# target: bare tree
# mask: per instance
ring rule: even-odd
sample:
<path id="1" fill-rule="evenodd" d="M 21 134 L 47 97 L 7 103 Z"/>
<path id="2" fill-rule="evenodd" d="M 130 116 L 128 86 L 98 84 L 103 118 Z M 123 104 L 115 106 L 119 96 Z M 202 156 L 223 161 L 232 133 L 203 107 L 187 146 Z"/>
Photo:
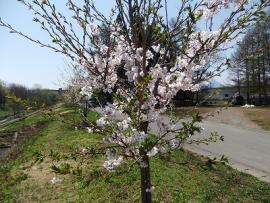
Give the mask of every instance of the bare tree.
<path id="1" fill-rule="evenodd" d="M 242 41 L 239 43 L 238 48 L 232 58 L 234 62 L 234 65 L 231 70 L 235 73 L 235 78 L 238 78 L 236 83 L 240 93 L 240 84 L 245 84 L 245 89 L 247 96 L 247 103 L 250 103 L 250 94 L 258 94 L 258 104 L 267 103 L 268 99 L 267 90 L 269 74 L 269 41 L 270 35 L 269 31 L 270 27 L 269 21 L 269 17 L 266 13 L 265 16 L 257 21 L 255 24 L 248 29 L 246 34 Z M 246 73 L 244 78 L 242 73 Z M 263 94 L 263 99 L 261 98 Z"/>

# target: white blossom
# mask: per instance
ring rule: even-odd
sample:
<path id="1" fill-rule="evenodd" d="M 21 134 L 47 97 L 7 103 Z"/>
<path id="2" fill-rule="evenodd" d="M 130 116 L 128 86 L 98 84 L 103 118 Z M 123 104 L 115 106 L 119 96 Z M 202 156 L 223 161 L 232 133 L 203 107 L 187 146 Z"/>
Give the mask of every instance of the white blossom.
<path id="1" fill-rule="evenodd" d="M 154 186 L 151 186 L 151 188 L 147 188 L 146 191 L 147 192 L 151 193 L 151 191 L 152 193 L 155 188 Z"/>
<path id="2" fill-rule="evenodd" d="M 242 106 L 242 108 L 254 108 L 256 106 L 254 105 L 244 104 L 246 105 Z"/>
<path id="3" fill-rule="evenodd" d="M 147 156 L 151 157 L 156 155 L 159 151 L 157 147 L 153 147 L 147 154 Z"/>
<path id="4" fill-rule="evenodd" d="M 174 149 L 178 148 L 179 147 L 181 143 L 180 142 L 177 138 L 170 140 L 170 142 L 169 143 L 171 148 Z"/>
<path id="5" fill-rule="evenodd" d="M 87 153 L 89 151 L 85 148 L 83 148 L 82 151 L 82 153 Z"/>
<path id="6" fill-rule="evenodd" d="M 118 158 L 110 159 L 106 160 L 103 165 L 104 167 L 105 168 L 110 171 L 113 171 L 116 167 L 120 165 L 123 160 L 123 156 L 119 156 Z"/>
<path id="7" fill-rule="evenodd" d="M 93 88 L 90 86 L 86 86 L 82 88 L 80 94 L 84 96 L 85 96 L 90 99 L 93 93 L 92 90 L 93 92 Z"/>
<path id="8" fill-rule="evenodd" d="M 160 138 L 161 132 L 173 130 L 169 127 L 175 123 L 169 122 L 163 122 L 161 115 L 167 111 L 166 107 L 180 90 L 197 91 L 201 85 L 193 83 L 193 77 L 195 72 L 200 70 L 208 61 L 207 54 L 203 54 L 196 62 L 190 60 L 201 48 L 202 43 L 206 42 L 205 48 L 211 50 L 220 34 L 220 30 L 214 31 L 201 31 L 192 33 L 188 36 L 191 42 L 187 46 L 184 54 L 180 54 L 177 58 L 174 65 L 169 67 L 159 63 L 153 64 L 149 63 L 158 55 L 161 56 L 165 54 L 165 49 L 159 44 L 154 45 L 148 49 L 137 47 L 133 44 L 128 42 L 123 34 L 121 26 L 115 24 L 110 26 L 111 32 L 110 38 L 115 42 L 113 47 L 108 47 L 100 38 L 98 26 L 90 25 L 91 32 L 95 34 L 96 51 L 95 55 L 86 60 L 80 58 L 80 64 L 90 70 L 89 76 L 81 90 L 81 95 L 91 99 L 94 92 L 115 93 L 120 99 L 111 104 L 107 103 L 102 109 L 101 116 L 96 122 L 101 131 L 105 130 L 106 134 L 103 140 L 111 144 L 115 144 L 126 149 L 123 154 L 133 156 L 139 156 L 139 147 L 143 146 L 145 139 L 150 135 L 139 128 L 138 122 L 157 123 L 161 131 L 156 135 Z M 111 171 L 124 160 L 121 154 L 117 155 L 116 151 L 106 151 L 107 159 L 104 163 L 104 167 Z M 154 156 L 159 152 L 167 151 L 165 147 L 159 144 L 155 146 L 151 146 L 151 150 L 145 153 L 150 157 Z M 118 67 L 121 66 L 124 70 L 128 81 L 132 87 L 125 86 L 118 74 Z M 181 144 L 176 138 L 175 140 L 170 141 L 169 146 L 174 149 Z M 145 96 L 142 101 L 136 97 L 141 90 Z M 142 80 L 145 76 L 149 76 L 142 89 L 140 87 Z M 132 108 L 132 116 L 125 111 Z M 147 73 L 142 67 L 147 67 Z M 146 61 L 144 61 L 144 53 L 146 57 Z M 93 129 L 87 129 L 89 133 Z M 105 129 L 111 127 L 109 131 Z M 156 109 L 157 104 L 160 108 Z M 161 139 L 160 141 L 169 142 Z M 150 130 L 149 125 L 147 130 Z"/>
<path id="9" fill-rule="evenodd" d="M 108 124 L 107 118 L 106 117 L 103 117 L 99 118 L 96 122 L 97 126 L 100 127 L 104 126 L 104 125 Z"/>
<path id="10" fill-rule="evenodd" d="M 111 104 L 107 104 L 104 109 L 105 114 L 107 115 L 114 116 L 116 111 L 115 105 Z"/>
<path id="11" fill-rule="evenodd" d="M 93 133 L 93 129 L 90 127 L 86 127 L 88 133 Z"/>
<path id="12" fill-rule="evenodd" d="M 152 46 L 152 49 L 157 53 L 159 53 L 160 49 L 160 44 Z"/>
<path id="13" fill-rule="evenodd" d="M 91 22 L 88 26 L 89 29 L 93 36 L 94 35 L 98 35 L 99 33 L 99 29 L 97 25 L 92 23 Z"/>
<path id="14" fill-rule="evenodd" d="M 129 122 L 131 121 L 127 120 L 123 120 L 123 121 L 117 123 L 117 125 L 120 131 L 121 130 L 126 130 L 129 126 Z"/>
<path id="15" fill-rule="evenodd" d="M 146 58 L 149 59 L 153 59 L 154 55 L 153 54 L 149 49 L 146 53 Z"/>
<path id="16" fill-rule="evenodd" d="M 62 180 L 58 177 L 53 177 L 51 180 L 52 185 L 53 184 L 57 184 L 62 182 Z"/>

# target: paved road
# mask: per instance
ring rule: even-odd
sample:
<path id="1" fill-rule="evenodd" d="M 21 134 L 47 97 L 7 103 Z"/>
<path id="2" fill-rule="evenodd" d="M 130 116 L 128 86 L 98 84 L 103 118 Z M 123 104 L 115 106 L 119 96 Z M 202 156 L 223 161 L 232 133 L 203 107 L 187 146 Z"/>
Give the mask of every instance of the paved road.
<path id="1" fill-rule="evenodd" d="M 270 131 L 264 131 L 258 126 L 247 118 L 244 112 L 246 110 L 239 108 L 229 108 L 217 114 L 213 117 L 209 118 L 199 125 L 205 129 L 199 134 L 192 137 L 195 138 L 209 137 L 212 132 L 218 132 L 219 136 L 224 136 L 224 141 L 219 141 L 215 143 L 209 143 L 208 145 L 202 144 L 198 145 L 194 144 L 191 145 L 187 144 L 183 147 L 193 152 L 213 158 L 220 158 L 223 154 L 229 159 L 229 163 L 232 167 L 255 176 L 264 181 L 270 182 Z M 159 132 L 156 124 L 150 125 L 153 133 Z M 163 122 L 167 123 L 169 118 L 165 115 L 163 118 Z"/>
<path id="2" fill-rule="evenodd" d="M 208 156 L 212 158 L 217 157 L 224 155 L 229 158 L 229 164 L 233 167 L 237 169 L 253 175 L 264 181 L 270 182 L 270 132 L 265 131 L 258 129 L 251 128 L 241 125 L 226 124 L 224 123 L 216 122 L 212 120 L 207 120 L 209 121 L 204 121 L 202 125 L 205 129 L 203 132 L 204 135 L 208 135 L 212 132 L 217 132 L 221 135 L 223 135 L 225 139 L 223 142 L 211 143 L 208 145 L 189 145 L 184 147 L 196 153 Z"/>

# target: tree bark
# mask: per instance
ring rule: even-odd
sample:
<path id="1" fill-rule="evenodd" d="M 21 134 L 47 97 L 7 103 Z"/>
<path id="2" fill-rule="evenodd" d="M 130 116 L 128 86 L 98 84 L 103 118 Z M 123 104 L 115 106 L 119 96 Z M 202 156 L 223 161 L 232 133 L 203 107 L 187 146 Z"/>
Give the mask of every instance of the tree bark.
<path id="1" fill-rule="evenodd" d="M 239 71 L 240 71 L 238 67 L 237 69 L 237 86 L 239 97 L 241 94 L 240 90 L 241 92 L 240 88 L 241 84 L 240 83 L 240 75 Z"/>
<path id="2" fill-rule="evenodd" d="M 262 96 L 261 91 L 261 70 L 259 62 L 259 57 L 258 60 L 258 65 L 257 63 L 258 67 L 258 71 L 257 69 L 258 73 L 257 77 L 259 78 L 257 78 L 258 82 L 258 91 L 259 101 L 259 105 L 263 104 L 262 103 L 262 99 L 261 94 Z"/>
<path id="3" fill-rule="evenodd" d="M 245 103 L 250 104 L 250 90 L 249 75 L 249 71 L 248 62 L 246 58 L 245 64 L 246 62 L 245 66 L 246 64 L 246 92 L 247 102 Z"/>
<path id="4" fill-rule="evenodd" d="M 87 119 L 88 113 L 88 101 L 86 101 L 84 102 L 83 113 L 83 121 L 84 125 L 88 125 Z"/>
<path id="5" fill-rule="evenodd" d="M 141 183 L 141 199 L 142 203 L 152 203 L 152 199 L 151 186 L 152 188 L 151 182 L 150 165 L 149 159 L 144 149 L 142 148 L 140 148 L 141 161 L 140 165 Z"/>
<path id="6" fill-rule="evenodd" d="M 196 105 L 199 104 L 199 91 L 197 91 L 196 94 Z"/>
<path id="7" fill-rule="evenodd" d="M 267 98 L 267 83 L 266 74 L 265 61 L 265 57 L 263 54 L 263 90 L 264 100 L 264 104 L 267 104 L 268 103 Z"/>
<path id="8" fill-rule="evenodd" d="M 152 199 L 151 188 L 152 187 L 151 182 L 150 165 L 149 158 L 147 155 L 147 153 L 143 147 L 140 147 L 139 151 L 141 159 L 139 163 L 141 179 L 141 199 L 142 203 L 152 203 Z M 146 134 L 148 130 L 148 125 L 149 125 L 148 121 L 140 123 L 140 130 L 145 132 Z"/>

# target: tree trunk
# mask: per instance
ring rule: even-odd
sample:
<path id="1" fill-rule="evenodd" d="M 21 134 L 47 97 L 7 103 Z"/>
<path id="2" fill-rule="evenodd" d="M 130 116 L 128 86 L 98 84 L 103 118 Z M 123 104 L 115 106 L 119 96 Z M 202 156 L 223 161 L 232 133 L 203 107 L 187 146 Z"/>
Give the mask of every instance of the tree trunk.
<path id="1" fill-rule="evenodd" d="M 86 101 L 85 100 L 83 112 L 84 117 L 87 117 L 88 113 L 88 102 Z"/>
<path id="2" fill-rule="evenodd" d="M 240 88 L 241 84 L 240 83 L 240 75 L 239 71 L 240 71 L 238 67 L 237 70 L 237 86 L 239 97 L 241 95 Z"/>
<path id="3" fill-rule="evenodd" d="M 150 164 L 149 159 L 144 149 L 142 148 L 140 148 L 140 154 L 142 158 L 140 165 L 141 183 L 141 199 L 142 203 L 152 203 L 152 199 L 151 186 L 152 188 L 151 181 L 150 168 Z"/>
<path id="4" fill-rule="evenodd" d="M 258 79 L 257 77 L 258 83 L 258 89 L 259 101 L 259 105 L 263 104 L 262 103 L 262 99 L 261 94 L 262 96 L 261 91 L 261 70 L 259 66 L 259 60 L 258 62 L 258 76 L 257 74 Z"/>
<path id="5" fill-rule="evenodd" d="M 249 71 L 248 62 L 246 58 L 246 65 L 245 63 L 246 67 L 246 95 L 247 99 L 246 103 L 249 104 L 250 104 L 250 88 L 249 75 Z"/>
<path id="6" fill-rule="evenodd" d="M 141 181 L 141 199 L 142 203 L 152 203 L 152 199 L 151 188 L 152 187 L 151 182 L 150 166 L 149 157 L 147 156 L 147 152 L 145 151 L 143 147 L 140 147 L 139 151 L 141 158 L 139 165 L 140 169 Z M 146 134 L 148 130 L 148 125 L 149 125 L 148 121 L 147 121 L 140 123 L 140 130 L 145 132 Z"/>
<path id="7" fill-rule="evenodd" d="M 251 53 L 250 53 L 252 56 L 250 60 L 251 60 L 250 66 L 252 68 L 248 70 L 251 70 L 252 76 L 251 74 L 252 85 L 251 83 L 252 87 L 251 92 L 253 96 L 252 96 L 254 99 L 254 94 L 256 91 L 256 77 L 257 79 L 256 74 L 255 68 L 256 69 L 255 63 L 254 50 L 254 42 L 252 39 L 251 44 Z"/>
<path id="8" fill-rule="evenodd" d="M 83 122 L 86 127 L 88 124 L 87 118 L 88 114 L 88 101 L 86 101 L 84 102 L 83 113 Z"/>
<path id="9" fill-rule="evenodd" d="M 199 91 L 197 91 L 196 94 L 196 105 L 199 104 Z"/>
<path id="10" fill-rule="evenodd" d="M 266 73 L 265 64 L 264 55 L 263 58 L 263 90 L 264 100 L 264 104 L 267 104 L 267 84 Z"/>
<path id="11" fill-rule="evenodd" d="M 196 105 L 199 104 L 199 91 L 196 91 Z M 199 83 L 199 73 L 197 70 L 197 83 Z"/>

